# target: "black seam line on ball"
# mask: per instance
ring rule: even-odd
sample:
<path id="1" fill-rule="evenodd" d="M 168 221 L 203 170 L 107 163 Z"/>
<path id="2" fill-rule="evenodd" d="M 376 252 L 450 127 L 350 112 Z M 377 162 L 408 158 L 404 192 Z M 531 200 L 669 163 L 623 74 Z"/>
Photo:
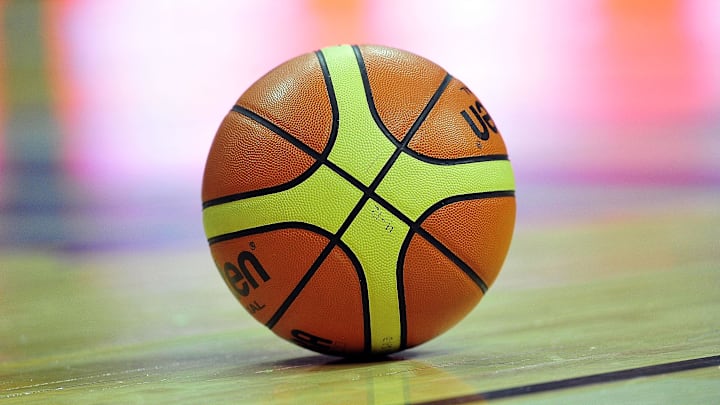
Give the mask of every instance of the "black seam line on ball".
<path id="1" fill-rule="evenodd" d="M 316 51 L 315 54 L 322 71 L 323 77 L 331 108 L 332 116 L 331 132 L 328 143 L 322 153 L 324 160 L 326 160 L 332 149 L 336 140 L 339 126 L 339 108 L 338 106 L 334 88 L 330 75 L 329 69 L 325 58 L 321 51 Z"/>
<path id="2" fill-rule="evenodd" d="M 289 182 L 275 186 L 247 192 L 228 195 L 206 201 L 202 205 L 203 209 L 222 204 L 258 196 L 265 195 L 287 190 L 299 184 L 305 180 L 324 164 L 329 168 L 359 189 L 364 190 L 365 186 L 351 175 L 326 158 L 329 153 L 329 149 L 325 151 L 321 154 L 303 143 L 301 141 L 260 115 L 248 109 L 236 105 L 230 110 L 244 116 L 263 126 L 292 144 L 316 160 L 304 173 Z"/>
<path id="3" fill-rule="evenodd" d="M 339 110 L 327 63 L 321 51 L 315 51 L 321 69 L 332 113 L 332 120 L 331 129 L 327 144 L 321 153 L 318 153 L 300 140 L 262 116 L 257 113 L 246 108 L 236 105 L 230 110 L 242 115 L 263 126 L 292 144 L 314 158 L 315 162 L 302 174 L 289 182 L 274 186 L 242 193 L 236 193 L 209 200 L 202 204 L 203 209 L 213 206 L 244 199 L 259 196 L 280 192 L 294 187 L 310 177 L 323 163 L 327 163 L 327 157 L 332 149 L 336 140 L 339 126 Z M 350 175 L 345 175 L 344 178 L 348 179 Z M 337 169 L 333 170 L 339 173 Z"/>
<path id="4" fill-rule="evenodd" d="M 500 154 L 486 155 L 474 156 L 459 158 L 452 158 L 448 159 L 429 157 L 410 150 L 408 154 L 426 163 L 441 165 L 454 165 L 490 161 L 509 160 L 508 154 Z"/>
<path id="5" fill-rule="evenodd" d="M 416 232 L 424 238 L 431 244 L 452 261 L 479 287 L 483 294 L 487 292 L 488 286 L 486 282 L 466 263 L 446 246 L 422 227 L 418 227 Z"/>
<path id="6" fill-rule="evenodd" d="M 397 146 L 399 146 L 400 142 L 393 135 L 386 126 L 380 117 L 375 105 L 366 67 L 362 53 L 358 45 L 353 45 L 352 48 L 359 68 L 368 107 L 373 118 L 376 124 L 387 138 Z"/>
<path id="7" fill-rule="evenodd" d="M 369 295 L 367 281 L 362 266 L 354 252 L 349 256 L 354 268 L 355 268 L 360 284 L 361 300 L 362 300 L 364 341 L 364 352 L 368 354 L 372 353 L 372 341 L 371 324 L 369 302 Z M 341 242 L 343 246 L 347 246 L 342 242 Z"/>
<path id="8" fill-rule="evenodd" d="M 412 237 L 415 233 L 411 227 L 402 243 L 396 264 L 396 282 L 398 294 L 398 305 L 400 312 L 400 350 L 403 350 L 407 348 L 407 319 L 404 274 L 404 263 L 408 248 Z"/>
<path id="9" fill-rule="evenodd" d="M 223 196 L 203 202 L 202 207 L 204 209 L 214 206 L 249 198 L 271 194 L 291 189 L 301 183 L 312 175 L 316 171 L 320 168 L 323 162 L 316 161 L 304 172 L 297 177 L 290 181 L 279 185 L 255 190 L 247 192 L 237 193 Z"/>
<path id="10" fill-rule="evenodd" d="M 369 110 L 375 122 L 387 138 L 398 147 L 402 145 L 407 145 L 409 141 L 408 137 L 415 133 L 439 98 L 453 77 L 446 72 L 445 76 L 439 87 L 428 102 L 416 121 L 402 140 L 398 141 L 392 133 L 386 126 L 379 115 L 375 104 L 367 70 L 361 50 L 358 45 L 353 45 L 352 48 L 359 68 Z M 409 149 L 405 152 L 422 160 L 425 157 Z"/>
<path id="11" fill-rule="evenodd" d="M 203 202 L 202 207 L 203 209 L 222 204 L 249 198 L 259 196 L 275 193 L 290 189 L 301 183 L 312 175 L 322 165 L 322 161 L 316 159 L 314 163 L 304 172 L 297 177 L 288 182 L 273 186 L 245 192 L 231 194 L 216 198 Z M 266 128 L 287 141 L 307 154 L 318 158 L 319 154 L 296 138 L 258 114 L 243 107 L 236 105 L 230 111 L 238 113 Z"/>
<path id="12" fill-rule="evenodd" d="M 442 252 L 452 261 L 485 293 L 488 288 L 487 283 L 480 277 L 466 264 L 458 257 L 454 255 L 448 255 L 442 248 L 437 246 L 436 242 L 444 246 L 441 242 L 427 237 L 428 233 L 423 229 L 424 233 L 418 232 L 423 221 L 430 215 L 441 207 L 458 201 L 508 197 L 514 197 L 515 192 L 511 190 L 506 191 L 499 191 L 475 193 L 453 196 L 442 200 L 429 208 L 414 222 L 404 216 L 399 212 L 394 212 L 392 206 L 385 201 L 378 201 L 378 203 L 404 222 L 411 226 L 402 244 L 396 265 L 396 278 L 400 312 L 400 320 L 401 332 L 400 336 L 401 342 L 400 349 L 403 350 L 407 348 L 407 322 L 404 277 L 404 265 L 406 254 L 413 236 L 417 233 L 421 235 L 426 241 Z"/>
<path id="13" fill-rule="evenodd" d="M 401 153 L 408 151 L 407 145 L 425 120 L 441 95 L 447 87 L 451 77 L 450 75 L 446 75 L 445 79 L 435 92 L 409 130 L 403 139 L 402 143 L 398 144 L 396 149 L 376 177 L 369 187 L 369 191 L 374 194 L 375 191 Z"/>
<path id="14" fill-rule="evenodd" d="M 359 67 L 366 97 L 367 102 L 371 115 L 378 126 L 387 138 L 398 147 L 401 143 L 406 144 L 404 137 L 402 142 L 397 140 L 386 126 L 380 117 L 375 104 L 367 70 L 361 50 L 357 45 L 353 45 L 352 47 Z M 427 163 L 443 165 L 451 165 L 494 160 L 508 160 L 508 155 L 486 155 L 446 159 L 437 158 L 425 155 L 408 148 L 404 152 L 419 160 Z M 441 86 L 446 87 L 453 78 L 451 75 L 446 73 L 445 77 Z M 407 133 L 413 133 L 417 131 L 419 127 L 412 129 Z M 421 121 L 416 121 L 415 124 L 423 123 L 424 119 Z M 437 93 L 438 97 L 441 95 Z"/>
<path id="15" fill-rule="evenodd" d="M 487 283 L 467 264 L 441 242 L 435 238 L 427 231 L 421 227 L 422 222 L 430 215 L 441 207 L 458 201 L 471 200 L 506 197 L 514 197 L 515 192 L 511 190 L 503 191 L 481 192 L 454 196 L 444 199 L 428 208 L 415 222 L 411 220 L 382 198 L 376 199 L 377 203 L 394 215 L 399 219 L 409 225 L 410 229 L 401 249 L 406 249 L 414 233 L 418 234 L 440 251 L 453 262 L 485 293 L 488 288 Z M 399 258 L 396 277 L 399 284 L 403 279 L 402 262 Z M 404 289 L 404 286 L 398 285 L 398 289 Z M 401 254 L 404 257 L 405 252 L 401 250 Z"/>
<path id="16" fill-rule="evenodd" d="M 298 283 L 265 325 L 271 329 L 273 328 L 306 286 L 312 277 L 317 271 L 325 259 L 334 248 L 337 245 L 333 243 L 328 243 L 317 258 L 315 260 L 308 271 L 306 272 Z"/>
<path id="17" fill-rule="evenodd" d="M 232 240 L 247 236 L 251 236 L 283 229 L 298 229 L 311 231 L 332 240 L 334 236 L 331 232 L 319 227 L 308 223 L 291 221 L 291 222 L 274 223 L 245 230 L 237 231 L 217 236 L 209 239 L 210 245 Z M 369 298 L 366 279 L 359 260 L 352 250 L 342 240 L 338 240 L 331 246 L 337 246 L 348 256 L 358 277 L 363 310 L 364 340 L 364 352 L 371 353 L 371 337 L 369 307 Z M 329 245 L 327 245 L 308 271 L 296 286 L 295 290 L 291 294 L 281 305 L 266 324 L 268 328 L 274 327 L 313 276 L 330 253 L 332 249 L 325 252 Z"/>
<path id="18" fill-rule="evenodd" d="M 318 234 L 324 236 L 329 239 L 333 236 L 330 232 L 318 226 L 303 222 L 291 221 L 285 222 L 273 223 L 252 228 L 228 233 L 209 238 L 208 243 L 211 245 L 247 236 L 250 236 L 265 233 L 283 229 L 296 229 L 307 230 Z"/>
<path id="19" fill-rule="evenodd" d="M 480 288 L 483 293 L 486 293 L 489 287 L 485 281 L 464 261 L 425 229 L 419 225 L 414 230 L 451 260 Z M 499 198 L 514 197 L 516 193 L 512 190 L 500 190 L 502 191 L 482 192 L 453 196 L 442 200 L 429 207 L 418 219 L 416 223 L 421 224 L 433 213 L 438 209 L 446 205 L 456 202 L 470 200 L 474 200 L 494 198 Z"/>
<path id="20" fill-rule="evenodd" d="M 349 258 L 358 277 L 363 309 L 363 323 L 365 327 L 365 339 L 364 341 L 365 349 L 369 348 L 370 342 L 370 336 L 369 301 L 366 281 L 359 260 L 347 244 L 340 240 L 335 240 L 333 234 L 320 228 L 308 224 L 298 223 L 284 223 L 289 224 L 298 225 L 292 227 L 303 229 L 313 230 L 324 236 L 328 237 L 329 241 L 310 267 L 276 311 L 266 323 L 266 327 L 272 329 L 287 311 L 300 294 L 305 288 L 315 274 L 335 247 L 339 247 Z M 266 231 L 281 228 L 273 225 L 265 227 Z"/>
<path id="21" fill-rule="evenodd" d="M 427 219 L 430 215 L 440 208 L 446 205 L 461 201 L 487 199 L 491 198 L 514 197 L 516 192 L 513 190 L 498 190 L 500 191 L 481 192 L 457 195 L 446 198 L 437 202 L 425 210 L 418 218 L 416 222 L 421 223 Z"/>
<path id="22" fill-rule="evenodd" d="M 339 111 L 333 85 L 330 76 L 326 61 L 321 52 L 317 50 L 316 55 L 322 72 L 332 113 L 332 120 L 331 129 L 327 144 L 320 154 L 297 138 L 257 113 L 246 108 L 235 105 L 231 110 L 242 115 L 263 126 L 292 144 L 314 158 L 315 162 L 302 174 L 289 182 L 274 186 L 243 193 L 237 193 L 216 198 L 203 203 L 203 209 L 209 207 L 243 199 L 280 192 L 294 187 L 310 177 L 321 165 L 327 161 L 327 157 L 332 149 L 337 138 L 339 123 Z M 342 176 L 348 179 L 349 176 Z"/>

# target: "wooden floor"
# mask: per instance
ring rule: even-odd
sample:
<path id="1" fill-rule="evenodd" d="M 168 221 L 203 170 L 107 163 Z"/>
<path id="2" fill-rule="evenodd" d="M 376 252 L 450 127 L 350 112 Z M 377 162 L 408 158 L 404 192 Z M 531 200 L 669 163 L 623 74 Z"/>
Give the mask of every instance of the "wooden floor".
<path id="1" fill-rule="evenodd" d="M 702 187 L 604 187 L 599 199 L 597 186 L 545 185 L 518 191 L 521 208 L 516 235 L 502 275 L 473 313 L 448 333 L 420 347 L 371 363 L 354 363 L 315 354 L 282 341 L 245 313 L 227 290 L 213 266 L 201 236 L 195 241 L 154 247 L 84 248 L 71 240 L 44 247 L 5 249 L 0 255 L 2 278 L 0 285 L 0 398 L 25 403 L 185 403 L 231 402 L 242 403 L 474 403 L 485 397 L 504 403 L 715 403 L 720 397 L 720 247 L 718 243 L 720 192 Z M 641 197 L 652 198 L 653 204 L 643 206 Z"/>

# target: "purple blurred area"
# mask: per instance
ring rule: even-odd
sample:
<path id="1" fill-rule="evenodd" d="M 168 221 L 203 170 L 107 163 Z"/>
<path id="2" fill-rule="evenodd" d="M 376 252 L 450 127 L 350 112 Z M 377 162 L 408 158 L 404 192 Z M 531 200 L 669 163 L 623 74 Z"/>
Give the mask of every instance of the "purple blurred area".
<path id="1" fill-rule="evenodd" d="M 257 78 L 280 63 L 300 54 L 338 43 L 376 43 L 405 49 L 435 61 L 473 90 L 489 110 L 506 140 L 516 173 L 521 212 L 533 212 L 533 199 L 547 201 L 542 188 L 626 186 L 720 189 L 720 2 L 712 0 L 458 1 L 309 0 L 283 3 L 250 1 L 56 1 L 0 0 L 0 249 L 40 245 L 71 250 L 204 243 L 200 215 L 200 185 L 205 156 L 220 121 L 239 96 Z"/>

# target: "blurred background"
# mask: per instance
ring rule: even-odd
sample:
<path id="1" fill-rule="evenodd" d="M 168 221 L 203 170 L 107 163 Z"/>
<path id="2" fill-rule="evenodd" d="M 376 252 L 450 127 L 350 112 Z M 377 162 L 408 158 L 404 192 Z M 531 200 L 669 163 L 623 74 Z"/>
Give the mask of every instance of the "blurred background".
<path id="1" fill-rule="evenodd" d="M 581 217 L 591 220 L 651 208 L 667 188 L 699 195 L 720 188 L 720 2 L 712 0 L 550 0 L 444 1 L 318 0 L 288 1 L 82 1 L 0 0 L 0 248 L 8 251 L 21 248 L 72 251 L 204 246 L 199 190 L 206 154 L 220 121 L 242 92 L 257 78 L 280 63 L 300 54 L 338 43 L 373 43 L 402 48 L 429 58 L 466 83 L 483 101 L 504 135 L 517 176 L 520 227 L 548 218 Z M 608 187 L 625 187 L 629 195 L 621 202 L 602 199 Z M 585 202 L 596 201 L 591 210 Z"/>

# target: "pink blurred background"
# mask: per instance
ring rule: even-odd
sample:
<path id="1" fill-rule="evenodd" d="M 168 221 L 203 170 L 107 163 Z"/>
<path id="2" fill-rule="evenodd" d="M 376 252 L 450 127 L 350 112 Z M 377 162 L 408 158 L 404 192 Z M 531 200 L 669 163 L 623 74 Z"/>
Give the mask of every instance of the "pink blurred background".
<path id="1" fill-rule="evenodd" d="M 230 1 L 5 1 L 0 1 L 0 168 L 0 205 L 6 213 L 30 212 L 21 223 L 5 218 L 0 233 L 4 245 L 42 239 L 41 222 L 60 216 L 82 216 L 86 224 L 72 232 L 101 237 L 103 221 L 80 213 L 97 208 L 114 210 L 119 232 L 129 238 L 149 226 L 156 234 L 195 234 L 200 218 L 199 186 L 207 150 L 220 121 L 240 94 L 255 80 L 281 62 L 306 52 L 339 43 L 373 43 L 402 48 L 429 58 L 466 83 L 484 102 L 505 138 L 516 173 L 519 191 L 548 184 L 625 185 L 720 188 L 720 2 L 712 0 L 458 1 L 305 0 L 292 2 Z M 22 238 L 8 232 L 33 222 L 39 222 Z M 141 204 L 149 214 L 122 214 Z M 127 230 L 129 217 L 141 228 Z M 54 226 L 68 231 L 68 220 Z M 192 226 L 179 226 L 177 220 L 192 222 Z M 157 220 L 160 211 L 168 218 Z"/>

